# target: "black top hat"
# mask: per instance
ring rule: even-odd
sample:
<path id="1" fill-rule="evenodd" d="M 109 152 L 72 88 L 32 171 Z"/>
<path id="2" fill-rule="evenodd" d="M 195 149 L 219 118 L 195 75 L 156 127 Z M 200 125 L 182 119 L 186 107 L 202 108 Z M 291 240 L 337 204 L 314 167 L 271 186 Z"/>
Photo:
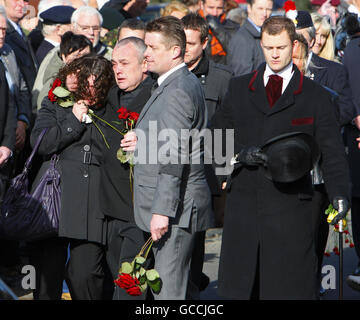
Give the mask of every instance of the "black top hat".
<path id="1" fill-rule="evenodd" d="M 271 139 L 264 144 L 260 150 L 267 155 L 267 162 L 265 168 L 265 176 L 275 182 L 287 183 L 296 181 L 301 178 L 306 174 L 310 172 L 314 165 L 319 161 L 320 155 L 319 147 L 312 136 L 301 132 L 293 132 L 280 135 Z"/>
<path id="2" fill-rule="evenodd" d="M 298 11 L 297 14 L 296 21 L 297 21 L 296 25 L 296 29 L 301 29 L 311 27 L 313 26 L 313 22 L 310 13 L 307 11 Z"/>

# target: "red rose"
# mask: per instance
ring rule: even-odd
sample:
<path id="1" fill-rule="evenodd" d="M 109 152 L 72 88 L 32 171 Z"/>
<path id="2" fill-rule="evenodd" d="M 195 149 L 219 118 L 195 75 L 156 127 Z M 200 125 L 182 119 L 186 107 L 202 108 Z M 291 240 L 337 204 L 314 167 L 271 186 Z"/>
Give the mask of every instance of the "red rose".
<path id="1" fill-rule="evenodd" d="M 51 102 L 56 102 L 56 97 L 53 92 L 53 89 L 50 89 L 48 93 L 48 97 Z"/>
<path id="2" fill-rule="evenodd" d="M 122 288 L 127 289 L 138 285 L 139 283 L 138 279 L 136 277 L 134 278 L 129 274 L 125 274 L 125 273 L 119 275 L 118 279 L 114 280 L 115 284 Z"/>
<path id="3" fill-rule="evenodd" d="M 290 10 L 296 10 L 296 7 L 295 2 L 289 0 L 285 2 L 283 7 L 285 11 L 286 12 Z"/>
<path id="4" fill-rule="evenodd" d="M 120 119 L 127 119 L 129 115 L 129 113 L 125 107 L 122 107 L 117 110 L 119 120 Z"/>
<path id="5" fill-rule="evenodd" d="M 136 112 L 130 112 L 129 118 L 130 120 L 134 120 L 135 123 L 138 119 L 139 117 L 139 114 Z"/>
<path id="6" fill-rule="evenodd" d="M 62 84 L 60 79 L 56 78 L 53 83 L 51 88 L 48 93 L 48 97 L 50 101 L 55 102 L 56 102 L 57 99 L 56 98 L 55 93 L 54 95 L 53 90 L 57 87 L 61 86 L 61 84 Z"/>
<path id="7" fill-rule="evenodd" d="M 59 78 L 56 78 L 53 83 L 52 85 L 52 89 L 56 89 L 54 88 L 61 86 L 62 82 L 61 81 Z"/>
<path id="8" fill-rule="evenodd" d="M 142 294 L 141 290 L 139 286 L 135 286 L 133 287 L 132 287 L 126 290 L 127 293 L 132 296 L 138 296 Z"/>

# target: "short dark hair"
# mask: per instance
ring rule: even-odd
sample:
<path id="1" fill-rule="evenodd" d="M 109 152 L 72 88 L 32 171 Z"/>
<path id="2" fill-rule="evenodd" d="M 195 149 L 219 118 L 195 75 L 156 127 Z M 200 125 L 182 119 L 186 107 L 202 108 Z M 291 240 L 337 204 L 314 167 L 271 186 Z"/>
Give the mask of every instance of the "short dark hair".
<path id="1" fill-rule="evenodd" d="M 181 50 L 181 57 L 183 58 L 185 54 L 186 46 L 186 36 L 184 31 L 183 24 L 181 20 L 175 17 L 171 16 L 164 16 L 166 17 L 161 17 L 148 23 L 146 27 L 146 32 L 156 32 L 162 34 L 165 40 L 165 44 L 169 46 L 178 45 Z"/>
<path id="2" fill-rule="evenodd" d="M 182 0 L 183 3 L 187 6 L 189 6 L 187 7 L 193 6 L 198 4 L 199 0 Z"/>
<path id="3" fill-rule="evenodd" d="M 206 20 L 201 17 L 198 13 L 190 13 L 186 15 L 181 19 L 183 23 L 185 29 L 195 30 L 200 32 L 200 36 L 201 44 L 205 42 L 208 36 L 209 30 L 209 26 Z"/>
<path id="4" fill-rule="evenodd" d="M 288 34 L 291 41 L 292 43 L 296 38 L 296 30 L 293 21 L 286 17 L 282 16 L 272 16 L 267 19 L 264 22 L 261 29 L 261 39 L 263 35 L 263 33 L 266 33 L 270 35 L 277 35 L 281 33 L 281 32 L 285 30 Z"/>
<path id="5" fill-rule="evenodd" d="M 70 54 L 78 50 L 82 50 L 86 48 L 87 47 L 89 47 L 90 51 L 90 52 L 94 52 L 92 43 L 86 36 L 82 35 L 77 35 L 70 31 L 69 31 L 65 33 L 64 33 L 61 38 L 60 49 L 60 56 L 64 55 L 66 57 Z"/>
<path id="6" fill-rule="evenodd" d="M 246 0 L 247 4 L 251 6 L 253 5 L 256 0 Z M 274 0 L 270 0 L 273 2 L 274 2 Z"/>
<path id="7" fill-rule="evenodd" d="M 120 34 L 120 30 L 124 28 L 127 28 L 133 30 L 144 30 L 145 32 L 146 25 L 143 21 L 135 18 L 130 18 L 132 19 L 127 19 L 123 21 L 121 25 L 119 27 L 118 31 Z"/>

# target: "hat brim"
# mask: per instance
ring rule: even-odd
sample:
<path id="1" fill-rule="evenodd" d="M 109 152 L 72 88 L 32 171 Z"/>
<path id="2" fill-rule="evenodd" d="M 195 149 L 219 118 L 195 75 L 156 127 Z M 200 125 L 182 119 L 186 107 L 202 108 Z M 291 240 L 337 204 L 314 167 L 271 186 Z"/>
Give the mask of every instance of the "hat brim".
<path id="1" fill-rule="evenodd" d="M 268 159 L 265 168 L 265 176 L 275 182 L 288 183 L 293 182 L 298 180 L 310 172 L 313 167 L 320 159 L 320 150 L 316 142 L 312 136 L 302 132 L 292 132 L 279 135 L 267 141 L 261 148 L 262 152 L 266 154 Z"/>

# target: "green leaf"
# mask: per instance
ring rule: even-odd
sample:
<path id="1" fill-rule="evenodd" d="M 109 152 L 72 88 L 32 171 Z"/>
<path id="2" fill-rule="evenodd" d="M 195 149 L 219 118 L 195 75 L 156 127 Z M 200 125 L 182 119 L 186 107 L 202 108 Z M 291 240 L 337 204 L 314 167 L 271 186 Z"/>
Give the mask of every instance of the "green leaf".
<path id="1" fill-rule="evenodd" d="M 147 282 L 149 286 L 152 290 L 155 293 L 159 293 L 161 289 L 162 285 L 162 282 L 160 278 L 155 279 L 157 280 L 151 281 L 147 281 Z"/>
<path id="2" fill-rule="evenodd" d="M 142 277 L 146 274 L 146 270 L 142 267 L 141 266 L 140 273 L 141 278 Z"/>
<path id="3" fill-rule="evenodd" d="M 154 269 L 153 269 L 146 271 L 146 276 L 149 281 L 154 281 L 159 278 L 160 278 L 160 276 L 158 272 Z"/>
<path id="4" fill-rule="evenodd" d="M 144 282 L 144 283 L 140 285 L 140 289 L 143 294 L 146 290 L 148 285 L 147 282 Z"/>
<path id="5" fill-rule="evenodd" d="M 70 107 L 74 105 L 74 102 L 71 100 L 63 100 L 65 101 L 61 101 L 57 103 L 62 107 L 66 108 Z"/>
<path id="6" fill-rule="evenodd" d="M 122 262 L 121 269 L 122 273 L 125 273 L 130 274 L 133 270 L 133 266 L 128 262 L 124 262 L 123 264 Z"/>
<path id="7" fill-rule="evenodd" d="M 64 88 L 60 86 L 58 87 L 56 87 L 53 91 L 53 92 L 57 97 L 62 98 L 69 96 L 71 93 L 71 92 Z"/>

